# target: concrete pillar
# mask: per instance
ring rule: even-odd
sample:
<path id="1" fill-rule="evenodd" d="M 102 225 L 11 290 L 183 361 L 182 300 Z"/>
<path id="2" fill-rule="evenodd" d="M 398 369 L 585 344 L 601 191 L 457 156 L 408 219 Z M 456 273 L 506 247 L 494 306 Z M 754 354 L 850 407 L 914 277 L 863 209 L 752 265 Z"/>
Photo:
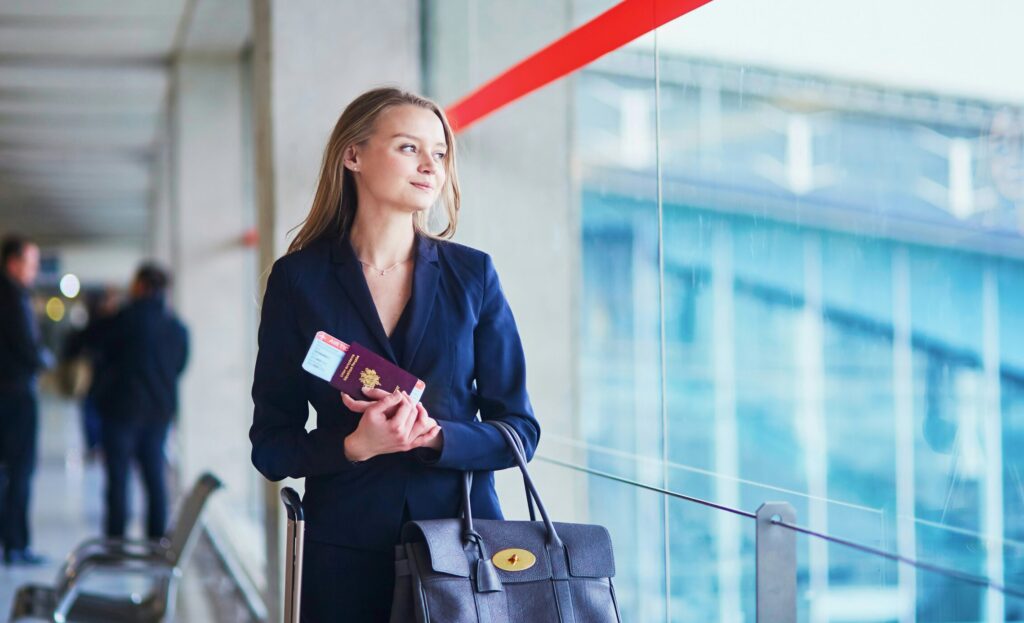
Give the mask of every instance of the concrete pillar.
<path id="1" fill-rule="evenodd" d="M 174 306 L 190 330 L 191 346 L 190 361 L 182 382 L 177 436 L 182 484 L 187 488 L 201 471 L 211 468 L 228 486 L 211 500 L 210 523 L 231 529 L 221 531 L 238 538 L 237 552 L 253 552 L 251 541 L 260 542 L 259 534 L 247 526 L 245 509 L 251 505 L 254 476 L 249 457 L 250 449 L 246 433 L 251 421 L 252 342 L 255 330 L 254 284 L 251 276 L 255 250 L 242 245 L 242 234 L 252 223 L 252 209 L 245 200 L 245 144 L 243 68 L 238 56 L 185 56 L 176 60 L 171 108 L 173 151 L 172 157 L 174 210 L 169 222 L 173 232 Z"/>
<path id="2" fill-rule="evenodd" d="M 720 226 L 713 230 L 711 246 L 712 260 L 711 292 L 713 315 L 712 325 L 714 349 L 713 356 L 714 400 L 714 472 L 720 476 L 714 480 L 715 501 L 734 508 L 741 507 L 741 490 L 737 478 L 740 472 L 736 361 L 735 276 L 733 266 L 734 249 L 732 232 L 728 227 Z M 723 514 L 714 521 L 716 528 L 716 569 L 718 581 L 718 620 L 723 621 L 741 621 L 743 617 L 742 586 L 742 546 L 744 525 L 739 517 Z"/>
<path id="3" fill-rule="evenodd" d="M 793 426 L 800 432 L 804 450 L 804 461 L 808 492 L 808 523 L 813 530 L 828 532 L 828 445 L 827 422 L 824 410 L 825 373 L 824 368 L 824 314 L 822 296 L 822 264 L 821 241 L 817 236 L 808 233 L 804 238 L 804 289 L 805 303 L 801 311 L 796 339 L 796 368 L 799 372 L 796 379 L 797 413 Z M 828 621 L 825 599 L 829 589 L 829 544 L 819 539 L 809 539 L 808 544 L 808 561 L 810 590 L 812 595 L 809 618 L 812 623 Z"/>
<path id="4" fill-rule="evenodd" d="M 892 259 L 893 366 L 894 417 L 896 449 L 896 545 L 899 554 L 911 559 L 917 559 L 915 484 L 914 395 L 913 361 L 910 260 L 907 248 L 902 246 L 894 249 Z M 897 567 L 897 582 L 899 589 L 899 623 L 915 623 L 917 619 L 917 569 L 906 564 Z"/>
<path id="5" fill-rule="evenodd" d="M 176 260 L 174 250 L 175 239 L 173 221 L 174 213 L 174 185 L 173 154 L 170 118 L 163 126 L 169 140 L 162 141 L 154 164 L 153 186 L 151 201 L 148 256 L 166 266 L 172 266 Z"/>
<path id="6" fill-rule="evenodd" d="M 284 253 L 291 238 L 287 233 L 302 222 L 311 207 L 323 152 L 331 130 L 346 105 L 365 90 L 389 84 L 417 92 L 420 88 L 420 40 L 419 1 L 399 0 L 385 3 L 339 2 L 332 0 L 253 0 L 253 104 L 255 136 L 256 195 L 260 236 L 259 273 L 263 283 L 273 262 Z M 280 619 L 281 602 L 283 539 L 283 514 L 276 483 L 265 483 L 262 497 L 267 551 L 267 603 L 271 618 Z"/>
<path id="7" fill-rule="evenodd" d="M 985 268 L 982 276 L 983 374 L 981 397 L 981 411 L 983 443 L 985 460 L 984 489 L 981 517 L 985 528 L 984 533 L 987 537 L 985 563 L 986 576 L 993 582 L 1001 585 L 1005 584 L 1004 549 L 1003 543 L 1005 538 L 1004 469 L 1002 437 L 1002 408 L 999 297 L 998 276 L 994 267 L 990 266 Z M 1007 615 L 1004 593 L 990 588 L 986 593 L 985 617 L 988 622 L 1003 621 Z"/>

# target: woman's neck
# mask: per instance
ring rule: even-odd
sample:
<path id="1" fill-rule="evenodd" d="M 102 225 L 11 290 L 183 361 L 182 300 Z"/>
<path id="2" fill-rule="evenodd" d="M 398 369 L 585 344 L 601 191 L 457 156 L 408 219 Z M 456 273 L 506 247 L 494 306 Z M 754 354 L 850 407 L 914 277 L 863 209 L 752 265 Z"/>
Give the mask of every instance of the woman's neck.
<path id="1" fill-rule="evenodd" d="M 361 219 L 358 210 L 348 236 L 358 260 L 377 267 L 387 267 L 409 259 L 414 252 L 415 238 L 415 231 L 408 215 L 392 218 Z"/>

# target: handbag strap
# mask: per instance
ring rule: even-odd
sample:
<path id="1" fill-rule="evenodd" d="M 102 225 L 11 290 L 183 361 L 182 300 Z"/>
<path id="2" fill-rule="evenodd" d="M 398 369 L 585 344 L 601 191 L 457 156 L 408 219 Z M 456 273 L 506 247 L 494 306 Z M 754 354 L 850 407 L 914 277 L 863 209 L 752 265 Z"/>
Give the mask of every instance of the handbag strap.
<path id="1" fill-rule="evenodd" d="M 521 448 L 521 442 L 517 444 L 518 435 L 514 428 L 505 422 L 498 420 L 486 420 L 485 423 L 493 426 L 498 429 L 505 439 L 521 472 L 528 497 L 534 501 L 540 513 L 547 532 L 548 545 L 561 548 L 563 544 L 550 518 L 528 471 L 526 457 Z"/>
<path id="2" fill-rule="evenodd" d="M 478 535 L 473 528 L 471 506 L 471 493 L 473 477 L 473 471 L 465 471 L 461 484 L 463 501 L 462 506 L 463 536 L 464 542 L 468 542 Z M 494 420 L 489 423 L 509 433 L 516 450 L 525 457 L 525 450 L 520 436 L 515 428 L 504 422 Z M 534 501 L 530 491 L 524 480 L 524 487 L 529 515 L 531 521 L 536 521 L 536 515 Z"/>
<path id="3" fill-rule="evenodd" d="M 475 530 L 473 524 L 471 505 L 471 492 L 473 473 L 472 471 L 465 471 L 462 475 L 461 483 L 462 501 L 462 510 L 463 542 L 468 543 L 472 542 L 481 543 L 481 537 Z"/>
<path id="4" fill-rule="evenodd" d="M 465 471 L 461 482 L 463 502 L 462 516 L 463 530 L 463 543 L 467 558 L 473 570 L 472 575 L 475 586 L 474 594 L 496 592 L 502 591 L 502 585 L 481 535 L 475 531 L 473 524 L 470 495 L 473 472 Z M 471 551 L 474 546 L 476 550 L 475 554 Z"/>
<path id="5" fill-rule="evenodd" d="M 521 437 L 518 433 L 515 428 L 509 425 L 502 423 L 511 434 L 520 453 L 525 457 L 526 455 L 523 443 Z M 526 499 L 530 520 L 537 521 L 534 502 L 524 482 L 524 487 Z"/>
<path id="6" fill-rule="evenodd" d="M 525 449 L 521 437 L 516 429 L 504 422 L 495 420 L 489 422 L 493 425 L 502 427 L 509 432 L 516 447 L 521 454 L 525 457 Z M 524 481 L 524 489 L 530 521 L 537 521 L 534 501 L 529 490 L 526 486 Z"/>
<path id="7" fill-rule="evenodd" d="M 562 542 L 541 500 L 527 468 L 527 463 L 521 440 L 517 432 L 511 425 L 499 420 L 488 420 L 484 423 L 494 426 L 503 436 L 521 472 L 530 510 L 531 521 L 536 521 L 533 507 L 535 503 L 545 525 L 549 545 L 562 547 Z M 462 522 L 463 542 L 482 545 L 482 537 L 474 530 L 471 506 L 471 495 L 472 471 L 465 471 L 461 480 L 462 498 Z"/>

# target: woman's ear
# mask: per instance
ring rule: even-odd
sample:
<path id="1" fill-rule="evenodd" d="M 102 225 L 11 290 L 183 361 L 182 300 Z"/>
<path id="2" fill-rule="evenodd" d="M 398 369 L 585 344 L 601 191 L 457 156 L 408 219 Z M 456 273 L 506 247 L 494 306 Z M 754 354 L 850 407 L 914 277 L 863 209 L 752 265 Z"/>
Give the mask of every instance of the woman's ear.
<path id="1" fill-rule="evenodd" d="M 345 149 L 343 157 L 343 165 L 348 169 L 352 171 L 359 171 L 358 152 L 355 145 L 351 145 Z"/>

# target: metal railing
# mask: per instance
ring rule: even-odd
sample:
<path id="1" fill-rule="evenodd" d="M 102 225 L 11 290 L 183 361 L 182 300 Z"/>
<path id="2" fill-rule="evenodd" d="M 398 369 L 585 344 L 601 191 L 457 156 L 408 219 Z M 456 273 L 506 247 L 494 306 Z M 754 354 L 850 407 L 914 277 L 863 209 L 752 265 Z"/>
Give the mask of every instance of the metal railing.
<path id="1" fill-rule="evenodd" d="M 794 507 L 786 502 L 765 502 L 754 513 L 664 488 L 647 484 L 600 470 L 543 455 L 536 454 L 534 460 L 594 476 L 743 517 L 756 520 L 756 620 L 761 623 L 795 623 L 797 619 L 797 550 L 796 535 L 801 534 L 877 557 L 1014 597 L 1024 599 L 1024 590 L 1008 587 L 987 578 L 926 562 L 811 529 L 798 524 Z"/>

